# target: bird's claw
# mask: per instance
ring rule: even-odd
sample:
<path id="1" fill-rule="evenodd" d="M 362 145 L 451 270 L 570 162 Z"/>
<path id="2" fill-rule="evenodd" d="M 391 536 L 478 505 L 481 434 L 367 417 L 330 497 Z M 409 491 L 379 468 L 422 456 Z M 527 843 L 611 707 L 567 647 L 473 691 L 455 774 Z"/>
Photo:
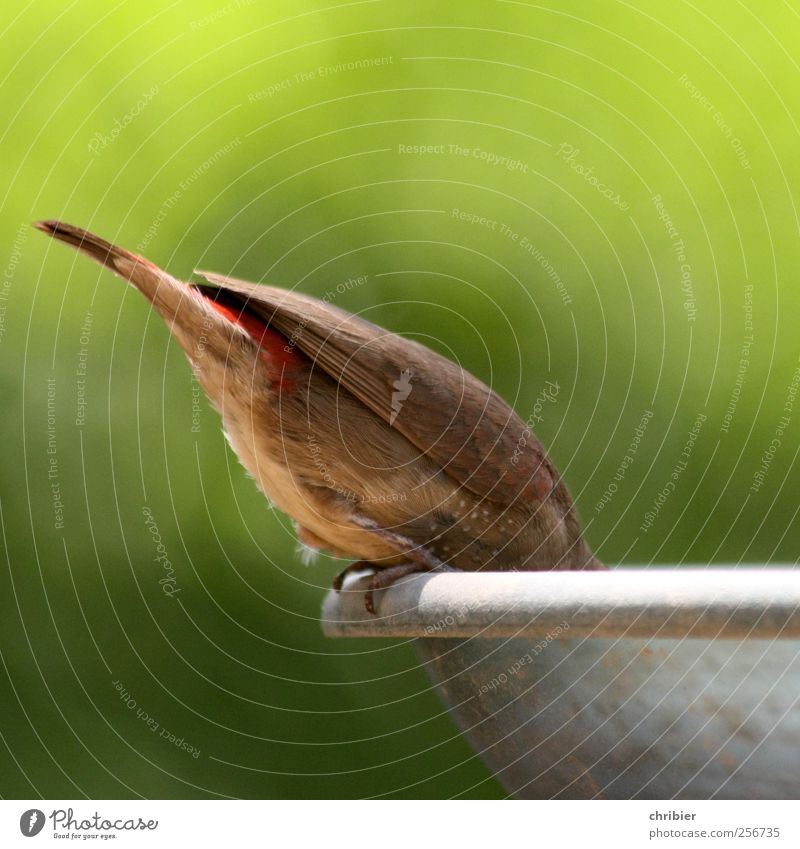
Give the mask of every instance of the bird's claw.
<path id="1" fill-rule="evenodd" d="M 357 561 L 350 564 L 338 573 L 334 578 L 332 584 L 332 588 L 336 593 L 340 593 L 343 587 L 344 582 L 348 575 L 357 571 L 362 571 L 372 566 L 364 561 Z"/>
<path id="2" fill-rule="evenodd" d="M 348 576 L 354 572 L 362 571 L 367 568 L 375 568 L 363 561 L 358 561 L 348 565 L 333 578 L 332 587 L 337 594 L 341 592 L 345 581 Z M 376 615 L 375 607 L 374 592 L 376 585 L 377 572 L 371 576 L 369 587 L 364 594 L 364 602 L 367 612 L 372 615 Z"/>
<path id="3" fill-rule="evenodd" d="M 414 573 L 434 571 L 431 566 L 423 562 L 412 561 L 405 563 L 388 566 L 376 570 L 371 577 L 367 588 L 364 594 L 364 602 L 365 608 L 369 614 L 376 616 L 375 599 L 375 592 L 389 586 L 398 579 Z M 333 578 L 332 586 L 335 592 L 341 592 L 346 577 L 353 572 L 362 571 L 367 568 L 376 569 L 375 565 L 362 561 L 357 561 L 349 565 Z"/>

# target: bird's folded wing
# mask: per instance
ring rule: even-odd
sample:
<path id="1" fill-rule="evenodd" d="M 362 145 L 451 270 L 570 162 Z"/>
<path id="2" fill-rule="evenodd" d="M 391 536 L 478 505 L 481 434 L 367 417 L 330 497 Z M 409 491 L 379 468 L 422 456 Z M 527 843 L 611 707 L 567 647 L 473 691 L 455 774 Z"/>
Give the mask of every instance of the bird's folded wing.
<path id="1" fill-rule="evenodd" d="M 444 471 L 467 489 L 494 502 L 508 505 L 521 496 L 536 500 L 544 498 L 553 487 L 554 470 L 540 443 L 509 405 L 483 383 L 451 361 L 413 341 L 404 338 L 338 308 L 306 295 L 201 271 L 197 272 L 213 284 L 241 296 L 247 309 L 259 315 L 342 386 L 441 466 Z"/>

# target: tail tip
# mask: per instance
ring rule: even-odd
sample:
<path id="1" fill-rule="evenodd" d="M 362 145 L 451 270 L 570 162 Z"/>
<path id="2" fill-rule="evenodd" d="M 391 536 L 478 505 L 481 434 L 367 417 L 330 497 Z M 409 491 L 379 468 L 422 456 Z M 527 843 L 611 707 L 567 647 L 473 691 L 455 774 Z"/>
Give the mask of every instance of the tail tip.
<path id="1" fill-rule="evenodd" d="M 115 264 L 119 260 L 129 260 L 146 264 L 146 260 L 139 258 L 84 229 L 58 220 L 40 220 L 32 222 L 32 226 L 52 237 L 82 251 L 100 263 L 118 272 L 120 268 Z"/>
<path id="2" fill-rule="evenodd" d="M 66 223 L 59 220 L 51 219 L 46 220 L 40 220 L 32 222 L 32 226 L 50 236 L 73 243 L 84 241 L 101 241 L 96 237 L 81 228 Z"/>
<path id="3" fill-rule="evenodd" d="M 54 235 L 62 225 L 61 222 L 54 220 L 41 220 L 32 222 L 32 226 L 41 231 L 49 235 Z"/>

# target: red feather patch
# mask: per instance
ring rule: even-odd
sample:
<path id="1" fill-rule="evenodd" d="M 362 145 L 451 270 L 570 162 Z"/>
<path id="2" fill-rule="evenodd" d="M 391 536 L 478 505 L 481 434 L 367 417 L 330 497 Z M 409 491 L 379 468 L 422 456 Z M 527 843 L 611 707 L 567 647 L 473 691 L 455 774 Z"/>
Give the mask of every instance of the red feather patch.
<path id="1" fill-rule="evenodd" d="M 214 309 L 230 321 L 245 330 L 261 348 L 261 356 L 274 374 L 272 386 L 274 390 L 293 389 L 295 384 L 289 373 L 296 371 L 307 364 L 307 359 L 284 335 L 270 328 L 263 320 L 241 308 L 230 307 L 218 301 L 209 299 Z"/>

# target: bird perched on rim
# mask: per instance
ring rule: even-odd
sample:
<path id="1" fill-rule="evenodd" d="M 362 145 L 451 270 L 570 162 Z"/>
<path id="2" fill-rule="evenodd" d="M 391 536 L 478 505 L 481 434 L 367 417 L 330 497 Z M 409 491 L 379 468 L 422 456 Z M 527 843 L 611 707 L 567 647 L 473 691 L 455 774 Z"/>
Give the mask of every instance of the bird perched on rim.
<path id="1" fill-rule="evenodd" d="M 266 495 L 295 521 L 300 541 L 310 547 L 357 560 L 333 582 L 337 590 L 348 572 L 369 567 L 375 572 L 364 600 L 368 611 L 375 613 L 374 591 L 407 574 L 448 568 L 469 571 L 580 569 L 604 569 L 585 543 L 569 492 L 541 444 L 508 404 L 474 376 L 432 350 L 310 296 L 201 271 L 202 282 L 182 282 L 146 260 L 84 230 L 58 221 L 41 221 L 35 227 L 81 251 L 134 285 L 160 314 L 187 355 L 201 385 L 221 415 L 231 446 Z"/>

